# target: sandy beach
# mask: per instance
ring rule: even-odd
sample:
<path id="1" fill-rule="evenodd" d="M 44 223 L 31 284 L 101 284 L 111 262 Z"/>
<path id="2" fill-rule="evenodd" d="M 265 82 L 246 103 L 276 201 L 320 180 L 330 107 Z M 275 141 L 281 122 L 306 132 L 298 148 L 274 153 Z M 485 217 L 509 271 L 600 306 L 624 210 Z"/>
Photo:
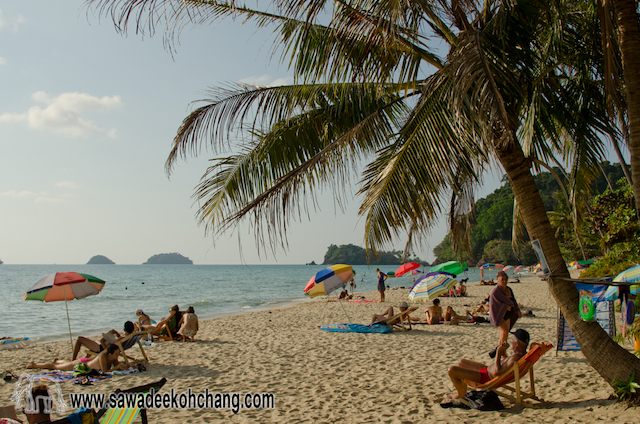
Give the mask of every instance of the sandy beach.
<path id="1" fill-rule="evenodd" d="M 443 394 L 454 392 L 446 372 L 461 357 L 487 363 L 489 350 L 498 342 L 498 329 L 490 324 L 416 325 L 412 331 L 382 334 L 332 333 L 319 330 L 322 324 L 346 322 L 345 314 L 337 302 L 317 299 L 312 301 L 281 308 L 201 322 L 196 343 L 158 342 L 146 349 L 150 362 L 143 373 L 118 376 L 86 386 L 69 383 L 59 384 L 65 396 L 69 393 L 109 393 L 119 388 L 133 387 L 166 377 L 168 381 L 161 391 L 192 392 L 274 393 L 275 409 L 264 410 L 246 409 L 234 415 L 230 410 L 149 410 L 149 422 L 165 423 L 216 422 L 223 420 L 234 422 L 344 422 L 543 423 L 640 422 L 638 408 L 627 409 L 609 398 L 613 392 L 590 366 L 580 352 L 548 352 L 536 365 L 536 393 L 547 402 L 538 409 L 525 408 L 505 402 L 507 409 L 495 412 L 442 408 L 435 401 Z M 555 344 L 557 307 L 544 281 L 536 277 L 528 277 L 511 286 L 519 302 L 532 310 L 535 316 L 521 318 L 515 326 L 529 331 L 532 342 L 542 341 Z M 12 370 L 16 375 L 35 372 L 24 368 L 31 361 L 50 361 L 56 358 L 69 359 L 69 341 L 30 345 L 24 349 L 0 350 L 1 369 Z M 408 289 L 388 290 L 386 303 L 342 303 L 352 323 L 370 324 L 372 313 L 379 313 L 407 298 Z M 474 305 L 487 296 L 492 288 L 471 281 L 466 298 L 442 298 L 442 306 L 452 305 L 460 314 L 469 305 Z M 9 399 L 15 387 L 15 381 L 0 383 L 1 405 L 13 404 Z M 427 305 L 421 302 L 412 316 L 420 316 Z M 377 292 L 360 293 L 370 300 L 378 300 Z M 140 351 L 133 347 L 134 356 Z"/>

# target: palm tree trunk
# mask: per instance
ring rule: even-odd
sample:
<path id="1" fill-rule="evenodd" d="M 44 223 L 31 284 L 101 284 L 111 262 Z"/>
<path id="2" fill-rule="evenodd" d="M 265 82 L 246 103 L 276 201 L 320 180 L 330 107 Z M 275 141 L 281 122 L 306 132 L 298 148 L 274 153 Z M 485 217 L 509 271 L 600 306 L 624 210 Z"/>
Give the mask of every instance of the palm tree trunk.
<path id="1" fill-rule="evenodd" d="M 531 161 L 525 157 L 520 145 L 516 142 L 508 146 L 496 148 L 496 153 L 510 180 L 513 191 L 518 203 L 526 226 L 532 240 L 539 240 L 552 275 L 548 279 L 549 288 L 590 365 L 611 385 L 617 381 L 628 381 L 632 370 L 636 369 L 636 381 L 640 381 L 640 360 L 612 340 L 597 322 L 586 322 L 581 319 L 578 308 L 579 296 L 574 284 L 566 278 L 569 274 L 547 216 L 545 208 L 530 170 Z"/>
<path id="2" fill-rule="evenodd" d="M 625 176 L 630 187 L 633 187 L 633 182 L 631 174 L 629 169 L 622 154 L 617 138 L 613 135 L 610 136 L 612 143 L 613 147 Z M 627 126 L 623 119 L 620 119 L 624 141 L 628 144 L 629 135 Z"/>
<path id="3" fill-rule="evenodd" d="M 637 213 L 640 218 L 640 53 L 640 36 L 639 21 L 637 11 L 637 0 L 616 0 L 615 7 L 619 32 L 619 42 L 622 59 L 623 71 L 625 76 L 626 96 L 628 116 L 630 161 L 632 175 L 634 182 L 633 189 Z"/>

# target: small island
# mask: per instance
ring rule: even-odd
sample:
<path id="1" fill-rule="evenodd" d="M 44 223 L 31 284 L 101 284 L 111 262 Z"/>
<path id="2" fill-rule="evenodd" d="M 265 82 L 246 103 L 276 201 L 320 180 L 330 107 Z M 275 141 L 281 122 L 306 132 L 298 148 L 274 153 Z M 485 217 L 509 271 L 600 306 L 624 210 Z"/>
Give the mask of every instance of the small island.
<path id="1" fill-rule="evenodd" d="M 92 264 L 103 265 L 112 265 L 116 263 L 114 262 L 105 256 L 103 255 L 95 255 L 86 263 L 89 265 L 94 265 Z"/>
<path id="2" fill-rule="evenodd" d="M 157 254 L 149 258 L 143 265 L 171 264 L 187 264 L 191 265 L 194 263 L 190 259 L 178 253 L 164 253 L 160 254 Z"/>
<path id="3" fill-rule="evenodd" d="M 0 264 L 3 264 L 3 262 L 4 261 L 0 260 Z"/>

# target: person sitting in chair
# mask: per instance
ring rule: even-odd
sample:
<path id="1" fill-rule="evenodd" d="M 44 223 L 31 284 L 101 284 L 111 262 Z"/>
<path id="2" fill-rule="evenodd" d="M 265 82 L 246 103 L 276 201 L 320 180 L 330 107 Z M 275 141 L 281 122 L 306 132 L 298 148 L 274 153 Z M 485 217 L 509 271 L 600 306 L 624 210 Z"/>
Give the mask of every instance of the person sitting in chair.
<path id="1" fill-rule="evenodd" d="M 392 306 L 386 310 L 384 314 L 374 314 L 373 316 L 371 325 L 378 324 L 387 324 L 390 319 L 395 316 L 394 310 Z M 408 304 L 403 301 L 398 306 L 400 313 L 405 312 L 408 308 Z M 407 314 L 406 320 L 408 329 L 411 329 L 411 319 Z"/>
<path id="2" fill-rule="evenodd" d="M 124 324 L 124 331 L 125 335 L 123 336 L 114 329 L 110 330 L 108 333 L 103 333 L 103 337 L 97 342 L 82 336 L 79 336 L 74 346 L 74 352 L 73 350 L 72 360 L 76 360 L 80 350 L 83 346 L 92 352 L 97 354 L 106 349 L 108 345 L 112 344 L 135 331 L 135 325 L 130 321 L 126 321 Z"/>
<path id="3" fill-rule="evenodd" d="M 488 365 L 464 359 L 460 360 L 457 366 L 450 367 L 448 374 L 457 392 L 453 399 L 464 398 L 466 393 L 468 384 L 475 386 L 486 383 L 495 377 L 505 372 L 526 354 L 530 338 L 529 333 L 521 328 L 511 333 L 511 343 L 507 342 L 503 342 L 497 349 L 497 354 L 494 361 Z M 514 353 L 507 357 L 506 351 L 510 345 Z"/>

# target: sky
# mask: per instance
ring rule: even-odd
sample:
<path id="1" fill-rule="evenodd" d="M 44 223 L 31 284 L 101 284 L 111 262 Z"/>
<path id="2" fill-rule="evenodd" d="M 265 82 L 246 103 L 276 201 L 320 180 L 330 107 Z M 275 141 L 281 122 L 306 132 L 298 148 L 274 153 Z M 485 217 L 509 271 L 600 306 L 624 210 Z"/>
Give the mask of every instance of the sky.
<path id="1" fill-rule="evenodd" d="M 154 254 L 177 252 L 191 259 L 196 264 L 302 264 L 313 261 L 321 263 L 329 244 L 363 244 L 364 224 L 357 214 L 356 186 L 350 191 L 354 197 L 343 212 L 335 205 L 329 192 L 320 196 L 321 210 L 289 226 L 288 249 L 275 254 L 256 249 L 252 230 L 244 224 L 214 241 L 196 221 L 197 206 L 191 197 L 213 154 L 202 153 L 199 157 L 178 161 L 170 179 L 163 169 L 173 138 L 183 118 L 192 110 L 191 102 L 205 97 L 205 89 L 238 81 L 266 85 L 291 84 L 291 73 L 271 57 L 270 30 L 231 21 L 210 26 L 190 27 L 183 32 L 173 54 L 166 50 L 161 35 L 118 34 L 110 20 L 87 12 L 83 0 L 0 0 L 0 227 L 0 259 L 7 264 L 83 264 L 95 255 L 104 255 L 118 264 L 141 264 Z M 413 252 L 423 260 L 433 261 L 432 250 L 446 235 L 446 221 L 438 221 L 424 246 Z M 487 176 L 480 197 L 498 188 L 502 172 Z M 403 239 L 388 248 L 403 249 Z"/>

